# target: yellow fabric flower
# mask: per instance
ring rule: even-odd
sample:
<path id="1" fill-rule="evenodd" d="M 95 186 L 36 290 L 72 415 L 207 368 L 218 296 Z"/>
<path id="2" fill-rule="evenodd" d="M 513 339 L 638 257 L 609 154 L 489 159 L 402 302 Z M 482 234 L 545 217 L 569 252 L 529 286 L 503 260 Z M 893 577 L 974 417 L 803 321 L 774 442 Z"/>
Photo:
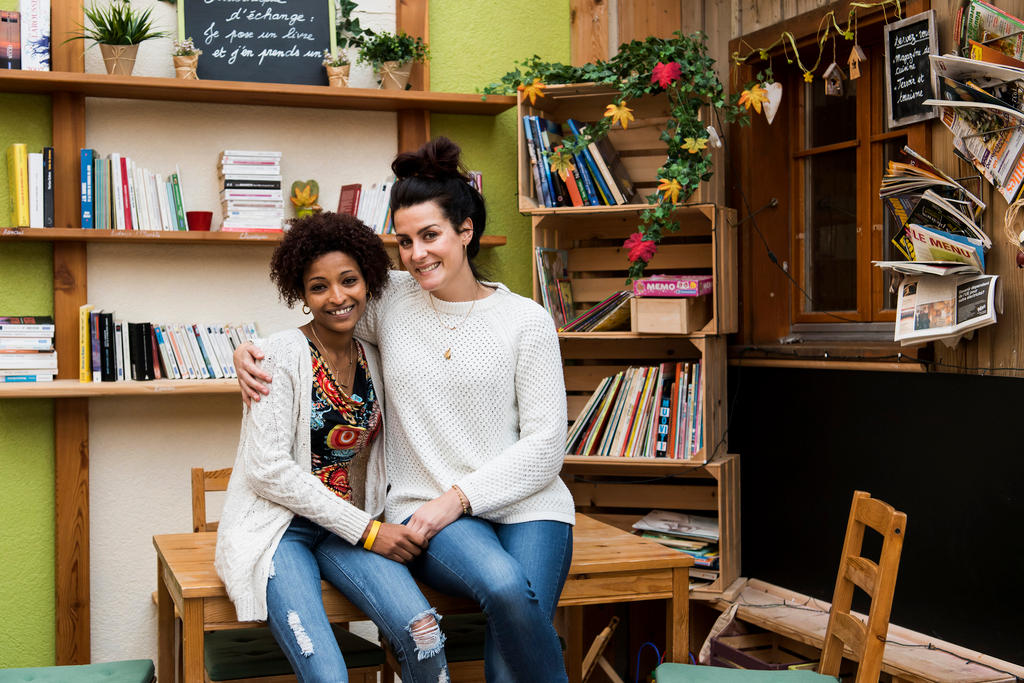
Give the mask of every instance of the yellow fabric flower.
<path id="1" fill-rule="evenodd" d="M 814 75 L 812 72 L 808 71 L 804 73 L 803 78 L 805 82 L 810 83 L 813 81 Z"/>
<path id="2" fill-rule="evenodd" d="M 305 187 L 301 189 L 295 187 L 294 196 L 290 198 L 293 204 L 298 207 L 308 207 L 314 205 L 318 197 L 318 193 L 314 194 L 310 184 L 306 184 Z"/>
<path id="3" fill-rule="evenodd" d="M 618 104 L 609 104 L 606 108 L 605 117 L 612 117 L 612 126 L 616 123 L 620 123 L 623 129 L 626 129 L 629 121 L 633 121 L 635 119 L 631 109 L 626 106 L 625 100 L 621 100 Z"/>
<path id="4" fill-rule="evenodd" d="M 524 96 L 529 98 L 531 105 L 534 105 L 537 97 L 544 97 L 543 88 L 545 87 L 540 78 L 535 78 L 531 84 L 521 84 L 518 86 L 518 90 L 523 92 Z"/>
<path id="5" fill-rule="evenodd" d="M 664 193 L 664 198 L 674 204 L 678 202 L 678 197 L 682 187 L 678 180 L 674 179 L 661 179 L 661 182 L 658 187 L 658 191 Z"/>
<path id="6" fill-rule="evenodd" d="M 755 84 L 750 88 L 742 91 L 738 103 L 744 106 L 748 110 L 753 106 L 757 113 L 761 115 L 762 109 L 762 103 L 767 102 L 769 98 L 766 89 L 759 84 Z"/>
<path id="7" fill-rule="evenodd" d="M 573 158 L 571 154 L 563 148 L 559 147 L 549 155 L 549 160 L 550 170 L 557 173 L 561 177 L 563 181 L 567 181 L 568 173 L 574 169 Z"/>
<path id="8" fill-rule="evenodd" d="M 706 149 L 708 141 L 708 138 L 704 137 L 695 138 L 691 137 L 684 138 L 683 148 L 687 150 L 692 154 L 698 153 L 701 150 Z"/>

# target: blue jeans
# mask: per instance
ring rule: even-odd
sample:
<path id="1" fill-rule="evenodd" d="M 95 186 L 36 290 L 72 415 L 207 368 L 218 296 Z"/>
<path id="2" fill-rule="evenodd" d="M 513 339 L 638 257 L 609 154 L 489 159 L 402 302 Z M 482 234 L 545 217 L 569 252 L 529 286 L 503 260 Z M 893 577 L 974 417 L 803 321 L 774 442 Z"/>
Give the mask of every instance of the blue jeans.
<path id="1" fill-rule="evenodd" d="M 443 592 L 470 598 L 478 602 L 486 615 L 488 624 L 485 651 L 485 672 L 488 683 L 527 682 L 531 683 L 566 682 L 567 677 L 558 636 L 551 621 L 570 565 L 572 549 L 572 526 L 561 522 L 535 521 L 513 524 L 497 524 L 475 517 L 462 517 L 446 527 L 431 539 L 427 550 L 409 565 L 414 574 L 430 586 Z"/>
<path id="2" fill-rule="evenodd" d="M 286 654 L 300 683 L 347 683 L 348 677 L 345 663 L 326 616 L 322 601 L 321 576 L 337 588 L 376 624 L 401 662 L 403 682 L 420 683 L 447 681 L 447 666 L 443 648 L 444 637 L 437 623 L 438 617 L 421 593 L 406 566 L 349 543 L 307 519 L 295 516 L 275 552 L 267 589 L 268 623 L 276 640 Z"/>

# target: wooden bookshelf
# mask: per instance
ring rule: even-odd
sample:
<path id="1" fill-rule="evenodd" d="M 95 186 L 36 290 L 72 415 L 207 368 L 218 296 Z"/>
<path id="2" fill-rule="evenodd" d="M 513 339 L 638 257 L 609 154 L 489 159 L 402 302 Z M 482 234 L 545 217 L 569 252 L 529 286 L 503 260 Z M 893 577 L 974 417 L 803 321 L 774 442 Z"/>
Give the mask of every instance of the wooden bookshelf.
<path id="1" fill-rule="evenodd" d="M 485 98 L 478 94 L 450 93 L 415 90 L 398 91 L 287 84 L 183 79 L 53 71 L 47 72 L 4 70 L 0 73 L 0 92 L 34 94 L 64 93 L 86 97 L 92 97 L 247 105 L 385 111 L 421 110 L 433 113 L 495 115 L 516 106 L 516 97 L 490 95 Z"/>
<path id="2" fill-rule="evenodd" d="M 654 458 L 632 457 L 588 456 L 566 455 L 562 470 L 562 474 L 606 474 L 612 476 L 657 476 L 675 474 L 685 470 L 692 470 L 706 466 L 704 461 L 676 459 L 660 457 Z"/>
<path id="3" fill-rule="evenodd" d="M 281 242 L 283 232 L 167 231 L 89 230 L 69 228 L 0 228 L 0 240 L 63 242 L 151 243 L 198 244 L 265 244 Z M 507 237 L 499 235 L 484 235 L 480 242 L 482 249 L 503 246 L 507 243 Z M 397 247 L 395 235 L 381 235 L 381 239 L 387 247 Z"/>
<path id="4" fill-rule="evenodd" d="M 118 382 L 82 382 L 70 379 L 59 379 L 50 382 L 0 383 L 0 399 L 49 398 L 91 398 L 125 396 L 145 396 L 216 395 L 231 394 L 240 395 L 238 383 L 233 379 L 187 380 L 124 381 Z"/>

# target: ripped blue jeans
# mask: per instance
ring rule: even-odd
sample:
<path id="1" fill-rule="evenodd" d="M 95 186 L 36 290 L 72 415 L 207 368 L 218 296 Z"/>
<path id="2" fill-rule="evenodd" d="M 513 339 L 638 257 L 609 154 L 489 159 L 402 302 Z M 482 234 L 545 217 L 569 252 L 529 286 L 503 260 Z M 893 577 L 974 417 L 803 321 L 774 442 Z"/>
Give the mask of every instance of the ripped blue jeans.
<path id="1" fill-rule="evenodd" d="M 406 566 L 349 543 L 307 519 L 295 516 L 274 554 L 271 576 L 267 588 L 268 623 L 276 640 L 284 651 L 300 683 L 347 683 L 348 677 L 344 660 L 326 617 L 321 596 L 320 577 L 333 585 L 374 621 L 402 664 L 403 683 L 447 683 L 448 676 L 443 647 L 444 638 L 436 614 L 423 596 Z"/>
<path id="2" fill-rule="evenodd" d="M 430 586 L 445 593 L 472 598 L 480 604 L 488 622 L 485 650 L 485 671 L 487 683 L 565 683 L 567 678 L 559 640 L 551 621 L 570 565 L 572 550 L 572 526 L 554 521 L 533 521 L 511 524 L 492 523 L 477 517 L 462 517 L 446 527 L 432 538 L 426 551 L 409 565 L 413 574 Z"/>

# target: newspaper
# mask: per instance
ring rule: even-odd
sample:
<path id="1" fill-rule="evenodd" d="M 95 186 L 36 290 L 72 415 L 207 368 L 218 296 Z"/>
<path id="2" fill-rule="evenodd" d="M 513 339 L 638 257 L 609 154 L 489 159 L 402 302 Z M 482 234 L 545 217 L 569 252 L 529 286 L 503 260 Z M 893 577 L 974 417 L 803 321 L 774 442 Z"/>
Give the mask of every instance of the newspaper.
<path id="1" fill-rule="evenodd" d="M 966 274 L 979 275 L 983 272 L 974 266 L 961 263 L 946 261 L 872 261 L 873 265 L 907 275 L 914 275 L 929 274 L 942 276 L 956 274 Z"/>
<path id="2" fill-rule="evenodd" d="M 966 274 L 942 276 L 932 275 L 908 276 L 898 287 L 897 320 L 895 331 L 895 340 L 907 344 L 960 336 L 966 332 L 995 323 L 997 310 L 1002 308 L 1002 299 L 998 276 Z"/>
<path id="3" fill-rule="evenodd" d="M 977 240 L 912 223 L 905 227 L 905 231 L 913 247 L 915 261 L 951 261 L 970 265 L 983 272 L 985 267 L 982 244 Z"/>

